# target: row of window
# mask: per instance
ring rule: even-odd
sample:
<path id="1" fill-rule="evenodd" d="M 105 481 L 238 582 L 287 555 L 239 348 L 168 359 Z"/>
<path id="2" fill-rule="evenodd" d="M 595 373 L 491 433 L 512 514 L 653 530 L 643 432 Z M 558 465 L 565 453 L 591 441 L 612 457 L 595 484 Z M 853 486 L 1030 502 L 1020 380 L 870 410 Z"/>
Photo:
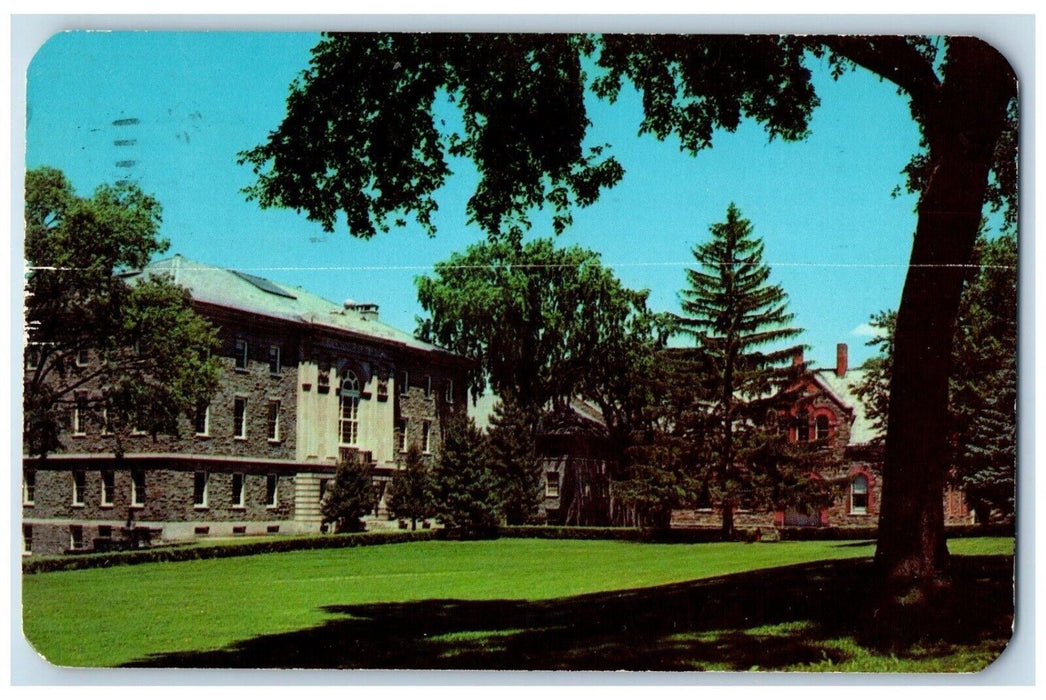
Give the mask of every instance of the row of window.
<path id="1" fill-rule="evenodd" d="M 243 371 L 247 371 L 249 364 L 248 342 L 242 338 L 236 338 L 234 348 L 234 366 L 236 370 Z M 268 359 L 269 371 L 271 375 L 276 376 L 280 375 L 282 369 L 281 360 L 281 347 L 278 345 L 270 345 L 268 348 Z"/>
<path id="2" fill-rule="evenodd" d="M 196 471 L 194 475 L 194 507 L 200 509 L 209 508 L 210 475 L 207 471 Z M 233 473 L 231 485 L 231 503 L 233 508 L 246 508 L 246 501 L 245 476 L 241 473 Z M 279 477 L 275 474 L 267 474 L 266 478 L 265 505 L 271 509 L 279 506 Z"/>
<path id="3" fill-rule="evenodd" d="M 408 419 L 404 418 L 396 421 L 397 448 L 399 452 L 406 452 L 408 448 Z M 431 453 L 431 421 L 427 420 L 422 420 L 421 446 L 422 453 Z"/>
<path id="4" fill-rule="evenodd" d="M 133 508 L 145 506 L 146 490 L 145 471 L 131 470 L 130 504 Z M 71 473 L 71 506 L 82 506 L 86 505 L 86 471 L 74 469 Z M 194 506 L 198 508 L 208 508 L 209 472 L 199 471 L 194 473 Z M 114 505 L 115 488 L 115 472 L 111 470 L 101 470 L 100 506 L 109 507 Z M 245 476 L 241 473 L 234 473 L 232 477 L 231 492 L 231 502 L 233 507 L 246 507 Z M 35 506 L 36 484 L 36 474 L 34 470 L 24 470 L 23 475 L 23 506 Z M 266 477 L 265 506 L 270 507 L 279 507 L 279 475 L 269 473 Z"/>
<path id="5" fill-rule="evenodd" d="M 138 470 L 131 470 L 130 501 L 130 506 L 145 506 L 145 473 Z M 71 506 L 85 506 L 86 482 L 86 472 L 81 470 L 73 470 L 71 474 L 72 485 L 71 494 Z M 113 506 L 115 491 L 115 473 L 110 470 L 102 470 L 101 477 L 100 506 Z M 22 505 L 30 506 L 35 505 L 36 485 L 36 474 L 34 470 L 28 469 L 23 472 Z"/>

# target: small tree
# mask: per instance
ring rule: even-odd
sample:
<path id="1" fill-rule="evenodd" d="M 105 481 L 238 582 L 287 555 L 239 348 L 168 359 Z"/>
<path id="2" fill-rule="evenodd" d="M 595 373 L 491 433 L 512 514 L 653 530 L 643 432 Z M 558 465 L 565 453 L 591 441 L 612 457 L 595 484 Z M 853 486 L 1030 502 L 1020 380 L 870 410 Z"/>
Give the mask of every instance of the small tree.
<path id="1" fill-rule="evenodd" d="M 333 524 L 335 532 L 359 532 L 366 528 L 361 518 L 370 510 L 374 497 L 373 482 L 370 467 L 359 460 L 348 459 L 339 463 L 335 477 L 323 499 L 321 506 L 324 524 Z"/>
<path id="2" fill-rule="evenodd" d="M 470 418 L 452 415 L 444 426 L 441 452 L 434 473 L 436 515 L 447 529 L 464 536 L 481 535 L 493 531 L 501 521 L 503 504 L 498 477 L 491 468 L 489 446 L 485 437 Z"/>
<path id="3" fill-rule="evenodd" d="M 499 479 L 501 493 L 504 500 L 504 513 L 508 524 L 515 525 L 533 522 L 543 497 L 541 471 L 535 446 L 538 418 L 538 413 L 521 405 L 509 396 L 495 405 L 488 434 L 491 454 L 491 464 Z"/>
<path id="4" fill-rule="evenodd" d="M 386 495 L 386 504 L 396 518 L 410 518 L 412 531 L 417 529 L 417 521 L 434 515 L 432 474 L 424 461 L 419 446 L 412 444 L 405 457 L 402 469 L 397 469 L 393 476 Z"/>

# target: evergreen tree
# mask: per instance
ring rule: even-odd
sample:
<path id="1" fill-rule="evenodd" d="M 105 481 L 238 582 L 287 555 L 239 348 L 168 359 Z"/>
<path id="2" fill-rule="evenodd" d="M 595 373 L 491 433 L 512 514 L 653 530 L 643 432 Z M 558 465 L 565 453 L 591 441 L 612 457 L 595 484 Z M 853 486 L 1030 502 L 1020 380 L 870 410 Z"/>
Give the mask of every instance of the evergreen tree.
<path id="1" fill-rule="evenodd" d="M 338 465 L 335 477 L 323 499 L 321 506 L 324 524 L 332 524 L 335 532 L 353 532 L 362 531 L 365 527 L 361 518 L 372 508 L 374 497 L 373 481 L 369 466 L 357 460 L 342 460 Z"/>
<path id="2" fill-rule="evenodd" d="M 433 484 L 430 470 L 424 461 L 419 447 L 413 443 L 408 450 L 404 460 L 403 468 L 396 470 L 390 483 L 386 497 L 387 506 L 396 518 L 410 518 L 412 531 L 417 529 L 417 520 L 433 516 Z"/>
<path id="3" fill-rule="evenodd" d="M 500 481 L 506 521 L 510 526 L 534 522 L 542 499 L 542 476 L 535 445 L 539 413 L 522 406 L 509 395 L 495 405 L 488 434 L 491 454 L 491 464 Z"/>
<path id="4" fill-rule="evenodd" d="M 447 529 L 460 536 L 473 536 L 487 534 L 495 530 L 501 521 L 503 504 L 498 477 L 490 467 L 490 452 L 487 439 L 470 418 L 454 414 L 444 426 L 441 452 L 433 475 L 436 516 Z"/>
<path id="5" fill-rule="evenodd" d="M 733 534 L 733 510 L 741 500 L 750 501 L 758 462 L 748 459 L 760 446 L 758 425 L 764 422 L 772 399 L 783 400 L 782 391 L 795 381 L 803 367 L 791 361 L 803 349 L 801 345 L 771 350 L 762 349 L 798 336 L 802 330 L 788 326 L 794 316 L 787 312 L 787 296 L 781 286 L 768 283 L 771 268 L 762 262 L 763 242 L 753 236 L 752 226 L 731 203 L 725 221 L 711 226 L 711 241 L 695 246 L 693 253 L 701 268 L 687 270 L 688 288 L 682 291 L 682 314 L 676 319 L 680 330 L 694 338 L 708 365 L 697 379 L 710 404 L 709 458 L 703 463 L 703 479 L 722 510 L 724 535 Z"/>

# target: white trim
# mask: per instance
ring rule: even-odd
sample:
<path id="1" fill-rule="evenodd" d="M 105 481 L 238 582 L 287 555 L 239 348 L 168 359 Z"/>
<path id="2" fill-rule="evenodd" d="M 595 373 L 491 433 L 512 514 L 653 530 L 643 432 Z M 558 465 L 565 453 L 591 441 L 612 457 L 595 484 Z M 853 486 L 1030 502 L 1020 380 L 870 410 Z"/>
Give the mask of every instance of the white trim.
<path id="1" fill-rule="evenodd" d="M 100 507 L 107 508 L 114 506 L 115 482 L 115 472 L 112 470 L 100 470 L 101 487 L 100 492 Z M 106 475 L 109 475 L 110 483 L 110 489 L 106 488 Z"/>
<path id="2" fill-rule="evenodd" d="M 209 508 L 209 472 L 205 470 L 196 470 L 193 475 L 193 508 L 199 510 L 204 510 Z M 202 483 L 201 498 L 197 500 L 197 480 L 202 474 Z"/>
<path id="3" fill-rule="evenodd" d="M 81 507 L 85 505 L 84 494 L 86 487 L 86 472 L 83 470 L 74 470 L 70 472 L 72 482 L 71 505 L 77 507 Z"/>
<path id="4" fill-rule="evenodd" d="M 233 437 L 238 440 L 243 440 L 247 439 L 247 409 L 248 399 L 244 396 L 234 396 L 234 422 L 233 426 L 234 430 Z M 239 430 L 236 429 L 236 422 L 238 418 L 240 422 Z M 243 412 L 238 414 L 240 405 Z"/>
<path id="5" fill-rule="evenodd" d="M 231 488 L 231 507 L 234 509 L 246 509 L 246 483 L 244 473 L 238 472 L 232 473 Z M 237 478 L 239 478 L 239 497 L 237 500 L 236 487 Z"/>

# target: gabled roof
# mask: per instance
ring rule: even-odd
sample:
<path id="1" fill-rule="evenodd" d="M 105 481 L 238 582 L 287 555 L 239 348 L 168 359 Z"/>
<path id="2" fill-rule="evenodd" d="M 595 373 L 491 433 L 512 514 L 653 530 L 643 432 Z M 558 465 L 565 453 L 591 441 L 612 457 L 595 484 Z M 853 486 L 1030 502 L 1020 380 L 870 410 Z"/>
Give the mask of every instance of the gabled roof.
<path id="1" fill-rule="evenodd" d="M 879 432 L 874 426 L 866 411 L 866 406 L 857 395 L 855 387 L 864 381 L 867 371 L 862 369 L 853 369 L 847 370 L 844 377 L 839 377 L 834 369 L 811 369 L 811 376 L 843 406 L 854 411 L 854 421 L 851 427 L 850 440 L 850 445 L 867 444 L 874 438 L 879 436 Z"/>
<path id="2" fill-rule="evenodd" d="M 418 350 L 452 354 L 446 350 L 422 341 L 379 320 L 375 311 L 363 312 L 347 304 L 338 304 L 298 287 L 283 285 L 249 273 L 226 269 L 190 260 L 179 255 L 151 263 L 143 269 L 122 275 L 129 283 L 142 276 L 167 275 L 177 284 L 188 289 L 194 300 L 201 303 L 299 324 L 317 326 L 335 331 L 343 331 Z"/>

